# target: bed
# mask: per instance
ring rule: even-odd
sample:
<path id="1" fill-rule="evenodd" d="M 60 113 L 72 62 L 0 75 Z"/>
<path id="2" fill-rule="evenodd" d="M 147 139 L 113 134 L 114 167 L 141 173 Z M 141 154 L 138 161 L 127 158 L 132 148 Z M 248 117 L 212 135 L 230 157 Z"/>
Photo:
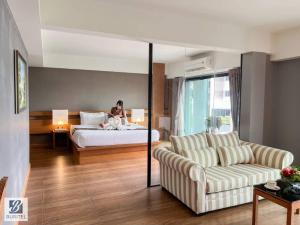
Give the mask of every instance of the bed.
<path id="1" fill-rule="evenodd" d="M 122 130 L 102 130 L 99 126 L 91 125 L 72 125 L 70 129 L 70 133 L 72 141 L 79 147 L 83 148 L 95 146 L 106 146 L 113 145 L 132 144 L 136 144 L 147 143 L 148 129 L 138 125 L 130 125 L 126 129 Z M 159 142 L 159 132 L 156 130 L 152 130 L 152 142 Z"/>
<path id="2" fill-rule="evenodd" d="M 130 123 L 128 125 L 124 126 L 119 130 L 105 130 L 95 125 L 72 125 L 70 128 L 70 138 L 72 142 L 72 146 L 74 161 L 79 164 L 85 164 L 99 162 L 103 161 L 105 157 L 102 156 L 109 154 L 121 153 L 125 153 L 135 151 L 147 151 L 148 129 L 142 126 Z M 156 130 L 152 130 L 152 146 L 155 147 L 159 144 L 159 132 Z"/>

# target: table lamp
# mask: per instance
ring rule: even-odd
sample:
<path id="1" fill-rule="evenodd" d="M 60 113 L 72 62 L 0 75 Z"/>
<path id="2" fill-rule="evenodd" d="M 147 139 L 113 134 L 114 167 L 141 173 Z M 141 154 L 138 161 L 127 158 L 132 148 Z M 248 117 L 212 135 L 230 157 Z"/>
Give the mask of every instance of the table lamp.
<path id="1" fill-rule="evenodd" d="M 52 110 L 52 123 L 55 130 L 66 130 L 65 124 L 66 126 L 68 123 L 68 110 Z"/>
<path id="2" fill-rule="evenodd" d="M 159 119 L 159 128 L 169 131 L 170 131 L 170 117 L 164 116 L 160 116 Z"/>
<path id="3" fill-rule="evenodd" d="M 171 121 L 170 117 L 166 116 L 160 116 L 159 119 L 159 128 L 162 129 L 162 138 L 165 140 L 169 140 L 169 137 L 171 125 Z"/>
<path id="4" fill-rule="evenodd" d="M 144 116 L 145 110 L 143 109 L 132 109 L 131 112 L 131 122 L 133 122 L 137 124 L 143 122 L 144 122 Z"/>

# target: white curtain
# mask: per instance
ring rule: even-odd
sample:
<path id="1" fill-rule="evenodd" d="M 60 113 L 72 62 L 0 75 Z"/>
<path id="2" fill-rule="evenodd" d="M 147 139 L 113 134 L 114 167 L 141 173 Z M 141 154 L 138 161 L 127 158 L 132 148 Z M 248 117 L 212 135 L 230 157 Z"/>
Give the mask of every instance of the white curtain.
<path id="1" fill-rule="evenodd" d="M 185 83 L 185 78 L 183 77 L 176 77 L 178 78 L 174 78 L 172 88 L 172 127 L 171 134 L 173 135 L 180 136 L 184 135 L 184 103 Z"/>

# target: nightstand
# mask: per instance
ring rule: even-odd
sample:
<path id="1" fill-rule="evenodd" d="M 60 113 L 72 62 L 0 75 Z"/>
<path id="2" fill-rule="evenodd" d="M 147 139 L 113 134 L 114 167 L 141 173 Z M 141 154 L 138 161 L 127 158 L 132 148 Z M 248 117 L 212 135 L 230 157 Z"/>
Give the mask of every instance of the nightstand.
<path id="1" fill-rule="evenodd" d="M 56 130 L 52 130 L 52 137 L 53 145 L 53 149 L 56 149 L 58 147 L 56 141 L 57 143 L 57 139 L 65 138 L 63 139 L 65 139 L 64 144 L 65 142 L 65 146 L 62 147 L 68 149 L 69 149 L 69 130 L 65 130 L 57 129 Z"/>

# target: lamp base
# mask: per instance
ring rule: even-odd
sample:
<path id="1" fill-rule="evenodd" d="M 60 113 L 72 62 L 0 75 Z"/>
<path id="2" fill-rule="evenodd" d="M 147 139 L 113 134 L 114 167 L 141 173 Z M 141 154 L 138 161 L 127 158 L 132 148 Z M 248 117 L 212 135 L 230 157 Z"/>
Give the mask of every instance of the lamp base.
<path id="1" fill-rule="evenodd" d="M 57 126 L 57 127 L 53 129 L 58 132 L 61 131 L 59 132 L 67 131 L 66 127 L 64 126 Z"/>

